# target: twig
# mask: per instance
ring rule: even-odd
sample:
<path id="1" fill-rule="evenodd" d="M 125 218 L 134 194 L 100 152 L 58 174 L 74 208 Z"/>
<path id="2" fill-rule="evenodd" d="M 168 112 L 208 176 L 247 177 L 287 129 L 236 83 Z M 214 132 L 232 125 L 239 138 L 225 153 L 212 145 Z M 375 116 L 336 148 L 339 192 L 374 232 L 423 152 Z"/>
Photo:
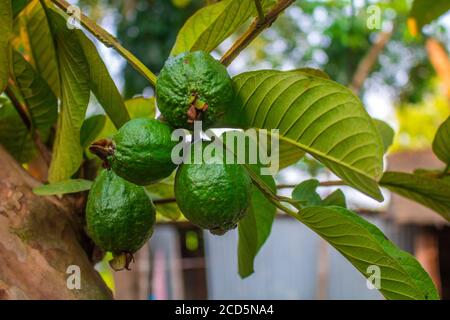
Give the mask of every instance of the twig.
<path id="1" fill-rule="evenodd" d="M 341 186 L 343 186 L 347 184 L 343 181 L 339 180 L 336 181 L 324 181 L 319 183 L 319 186 L 322 187 Z M 277 184 L 277 189 L 283 189 L 294 188 L 299 184 L 279 184 L 278 186 Z"/>
<path id="2" fill-rule="evenodd" d="M 391 31 L 385 32 L 380 33 L 377 40 L 359 64 L 355 72 L 351 83 L 350 88 L 355 94 L 359 94 L 362 87 L 370 72 L 376 63 L 379 56 L 390 39 L 393 31 L 392 27 Z"/>
<path id="3" fill-rule="evenodd" d="M 30 131 L 33 139 L 39 152 L 41 155 L 47 166 L 49 166 L 51 161 L 51 153 L 42 141 L 41 137 L 37 131 L 33 126 L 32 122 L 27 112 L 27 108 L 21 103 L 14 92 L 11 87 L 12 83 L 6 88 L 5 92 L 8 97 L 17 111 L 28 131 Z"/>
<path id="4" fill-rule="evenodd" d="M 262 31 L 271 26 L 280 14 L 296 0 L 280 0 L 273 9 L 264 16 L 264 21 L 260 24 L 260 18 L 255 19 L 255 20 L 250 26 L 248 30 L 242 35 L 237 40 L 232 46 L 224 55 L 221 60 L 221 63 L 227 66 L 258 36 Z"/>
<path id="5" fill-rule="evenodd" d="M 153 200 L 153 202 L 155 205 L 159 205 L 164 204 L 172 203 L 176 202 L 176 198 L 172 197 L 174 198 L 165 198 L 157 199 Z"/>
<path id="6" fill-rule="evenodd" d="M 265 19 L 265 17 L 261 3 L 261 0 L 254 0 L 258 15 L 258 22 L 259 24 L 263 24 Z"/>
<path id="7" fill-rule="evenodd" d="M 157 77 L 137 58 L 129 51 L 120 44 L 117 39 L 81 12 L 80 17 L 81 23 L 85 28 L 108 48 L 113 48 L 124 58 L 128 61 L 133 68 L 139 72 L 155 87 Z M 62 10 L 66 12 L 71 6 L 71 4 L 64 0 L 51 0 L 54 4 Z"/>
<path id="8" fill-rule="evenodd" d="M 32 125 L 26 110 L 26 107 L 22 105 L 11 88 L 9 84 L 5 90 L 5 92 L 7 96 L 10 100 L 17 111 L 20 117 L 27 128 L 29 130 L 31 129 Z"/>

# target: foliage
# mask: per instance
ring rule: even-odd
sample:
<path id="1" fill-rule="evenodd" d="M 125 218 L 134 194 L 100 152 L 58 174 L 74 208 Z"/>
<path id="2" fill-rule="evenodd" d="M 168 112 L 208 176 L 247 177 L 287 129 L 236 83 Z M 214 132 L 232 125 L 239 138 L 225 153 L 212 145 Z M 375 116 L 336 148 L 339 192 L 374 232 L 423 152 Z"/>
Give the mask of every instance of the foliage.
<path id="1" fill-rule="evenodd" d="M 359 98 L 339 82 L 349 84 L 354 71 L 372 43 L 371 35 L 365 28 L 366 13 L 360 10 L 351 20 L 342 14 L 349 6 L 340 3 L 334 7 L 329 3 L 304 1 L 274 25 L 287 39 L 287 50 L 295 52 L 301 48 L 292 35 L 293 31 L 305 38 L 307 32 L 293 28 L 292 20 L 296 15 L 305 17 L 318 16 L 323 8 L 333 13 L 332 24 L 323 26 L 323 35 L 329 39 L 328 52 L 336 59 L 317 63 L 324 71 L 306 68 L 294 60 L 288 71 L 260 70 L 241 73 L 233 78 L 235 98 L 223 124 L 242 129 L 279 130 L 275 135 L 280 138 L 281 167 L 289 166 L 308 154 L 352 187 L 377 200 L 382 200 L 381 186 L 428 207 L 450 220 L 449 185 L 450 141 L 449 120 L 435 119 L 424 121 L 422 108 L 406 118 L 415 120 L 415 126 L 440 127 L 435 136 L 433 131 L 422 145 L 429 146 L 434 137 L 433 151 L 446 165 L 446 170 L 431 171 L 423 169 L 413 174 L 383 171 L 383 156 L 394 140 L 394 132 L 386 123 L 370 118 Z M 0 7 L 0 30 L 4 36 L 0 41 L 0 90 L 7 93 L 0 98 L 0 142 L 20 163 L 29 164 L 39 151 L 41 157 L 51 153 L 48 184 L 36 188 L 35 192 L 42 195 L 59 195 L 86 191 L 91 188 L 89 165 L 93 165 L 94 177 L 100 168 L 86 149 L 94 140 L 110 138 L 126 121 L 137 117 L 154 119 L 156 115 L 155 98 L 136 98 L 125 102 L 95 46 L 83 31 L 90 31 L 103 42 L 120 52 L 121 45 L 112 37 L 102 38 L 99 27 L 91 21 L 84 21 L 85 30 L 67 28 L 67 16 L 50 1 L 2 1 Z M 291 198 L 278 196 L 273 176 L 259 176 L 254 167 L 244 165 L 253 182 L 252 199 L 246 217 L 239 222 L 238 262 L 240 276 L 245 277 L 254 272 L 254 259 L 269 236 L 277 208 L 309 227 L 342 253 L 364 276 L 369 277 L 368 267 L 375 265 L 381 269 L 381 292 L 387 299 L 437 299 L 438 294 L 430 278 L 413 257 L 397 248 L 374 226 L 347 208 L 344 194 L 338 189 L 323 199 L 316 190 L 322 184 L 317 180 L 305 180 L 295 187 Z M 251 25 L 256 29 L 241 33 L 251 19 L 260 19 L 254 1 L 225 0 L 204 7 L 191 16 L 181 28 L 181 24 L 201 3 L 194 1 L 182 10 L 172 12 L 173 3 L 161 0 L 152 2 L 138 0 L 136 19 L 126 10 L 125 2 L 119 6 L 124 17 L 119 24 L 118 36 L 145 60 L 137 65 L 135 56 L 123 55 L 137 71 L 146 64 L 158 71 L 166 57 L 186 51 L 202 50 L 209 52 L 216 50 L 224 40 L 241 35 L 236 46 L 244 49 L 258 33 L 253 34 L 272 13 L 275 19 L 281 12 L 273 12 L 272 1 L 262 1 L 264 18 Z M 140 200 L 143 206 L 149 205 L 147 194 L 158 201 L 173 198 L 173 176 L 163 181 L 140 190 Z M 140 79 L 125 88 L 125 96 L 132 96 L 149 85 L 127 67 L 125 74 Z M 163 201 L 156 211 L 169 218 L 176 219 L 181 215 L 176 204 Z M 422 47 L 423 39 L 412 39 L 396 30 L 393 41 L 405 40 L 402 47 Z M 412 13 L 421 26 L 439 15 L 425 16 L 416 0 Z M 386 7 L 400 12 L 402 24 L 406 21 L 407 9 L 401 1 Z M 103 109 L 100 114 L 86 116 L 89 104 L 94 101 L 93 96 Z M 316 48 L 303 54 L 314 60 Z M 148 9 L 152 12 L 156 21 L 148 22 Z M 409 68 L 422 65 L 423 61 L 415 61 Z M 142 41 L 141 36 L 150 38 L 152 42 Z M 282 3 L 290 4 L 289 0 L 278 0 Z M 435 12 L 444 13 L 445 6 Z M 108 208 L 109 200 L 102 204 Z M 379 65 L 375 73 L 384 67 Z"/>

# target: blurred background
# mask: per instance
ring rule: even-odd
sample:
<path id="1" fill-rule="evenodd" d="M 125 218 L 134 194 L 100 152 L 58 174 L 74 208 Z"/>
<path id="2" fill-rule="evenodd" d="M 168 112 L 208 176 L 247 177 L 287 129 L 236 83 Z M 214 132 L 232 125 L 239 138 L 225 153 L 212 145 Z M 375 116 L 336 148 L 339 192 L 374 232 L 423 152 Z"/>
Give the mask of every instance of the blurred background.
<path id="1" fill-rule="evenodd" d="M 347 86 L 360 96 L 370 114 L 389 123 L 396 131 L 394 142 L 386 157 L 386 165 L 389 170 L 411 172 L 417 168 L 443 168 L 431 151 L 431 142 L 438 127 L 450 113 L 450 12 L 426 26 L 420 35 L 407 20 L 412 1 L 343 0 L 327 1 L 299 0 L 237 58 L 228 69 L 232 75 L 251 70 L 270 68 L 285 70 L 306 67 L 323 69 L 333 79 Z M 237 272 L 237 231 L 232 231 L 221 237 L 210 235 L 185 222 L 171 222 L 162 218 L 149 244 L 138 253 L 133 271 L 112 274 L 104 262 L 97 267 L 120 299 L 383 299 L 378 292 L 367 288 L 365 279 L 338 253 L 305 227 L 282 215 L 278 215 L 269 238 L 256 259 L 254 274 L 245 280 L 240 279 Z M 80 0 L 72 3 L 80 5 L 85 13 L 113 34 L 154 72 L 158 73 L 169 54 L 178 31 L 189 16 L 209 1 L 201 0 Z M 450 299 L 450 228 L 443 218 L 428 209 L 384 191 L 385 201 L 380 204 L 357 192 L 344 188 L 349 206 L 382 229 L 394 243 L 416 256 L 432 277 L 444 299 Z M 117 84 L 127 98 L 141 95 L 154 96 L 149 83 L 112 50 L 97 45 Z M 305 158 L 295 165 L 280 172 L 277 177 L 278 184 L 295 184 L 310 177 L 328 181 L 335 178 L 312 158 Z M 230 47 L 234 39 L 230 37 L 212 54 L 218 58 Z M 325 195 L 332 192 L 332 187 L 320 191 Z M 280 192 L 290 195 L 291 189 L 283 188 Z M 91 114 L 96 112 L 95 103 L 90 109 Z M 163 210 L 178 210 L 172 206 Z M 380 18 L 373 21 L 374 14 Z"/>

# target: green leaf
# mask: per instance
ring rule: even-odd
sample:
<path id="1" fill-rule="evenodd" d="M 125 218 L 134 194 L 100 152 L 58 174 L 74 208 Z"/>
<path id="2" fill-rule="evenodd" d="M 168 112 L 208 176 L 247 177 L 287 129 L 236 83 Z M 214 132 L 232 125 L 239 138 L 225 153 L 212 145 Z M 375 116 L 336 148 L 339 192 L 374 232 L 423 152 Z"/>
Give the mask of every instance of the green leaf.
<path id="1" fill-rule="evenodd" d="M 251 205 L 243 219 L 242 218 L 238 224 L 238 232 L 239 236 L 238 245 L 238 265 L 239 275 L 243 278 L 247 277 L 254 272 L 254 260 L 260 249 L 267 239 L 270 234 L 276 212 L 276 208 L 264 195 L 260 190 L 254 187 L 252 194 Z M 275 181 L 272 176 L 264 175 L 259 176 L 273 192 L 276 192 L 276 188 Z M 249 166 L 257 175 L 258 173 L 259 165 Z"/>
<path id="2" fill-rule="evenodd" d="M 11 0 L 2 0 L 0 3 L 0 61 L 0 93 L 2 93 L 6 87 L 8 82 L 8 73 L 10 69 L 10 48 L 9 41 L 12 34 L 12 11 Z"/>
<path id="3" fill-rule="evenodd" d="M 13 17 L 16 17 L 24 8 L 29 2 L 29 0 L 14 0 L 12 3 Z"/>
<path id="4" fill-rule="evenodd" d="M 200 51 L 211 52 L 221 43 L 252 17 L 257 15 L 256 7 L 253 0 L 224 0 L 205 7 L 199 10 L 189 18 L 179 32 L 174 46 L 170 55 L 177 55 L 184 52 L 202 50 Z M 261 2 L 264 8 L 268 8 L 274 2 L 271 0 L 262 0 Z"/>
<path id="5" fill-rule="evenodd" d="M 7 151 L 20 163 L 25 163 L 31 160 L 36 151 L 35 146 L 30 133 L 21 118 L 19 114 L 9 100 L 0 96 L 0 144 L 4 146 Z"/>
<path id="6" fill-rule="evenodd" d="M 322 204 L 322 200 L 320 196 L 316 191 L 316 190 L 319 185 L 319 181 L 315 179 L 310 179 L 302 182 L 295 187 L 292 193 L 292 199 L 302 202 L 301 208 L 302 207 L 318 206 Z"/>
<path id="7" fill-rule="evenodd" d="M 229 114 L 227 119 L 229 124 L 247 128 L 252 127 L 270 129 L 279 129 L 280 143 L 289 143 L 293 149 L 300 149 L 312 155 L 349 184 L 364 193 L 378 200 L 383 200 L 382 195 L 376 181 L 381 177 L 383 169 L 383 144 L 374 123 L 365 110 L 360 101 L 350 90 L 332 81 L 296 71 L 286 72 L 268 70 L 241 73 L 233 79 L 237 98 L 233 110 Z"/>
<path id="8" fill-rule="evenodd" d="M 154 119 L 156 112 L 156 101 L 154 97 L 149 98 L 137 97 L 136 98 L 130 99 L 125 102 L 126 107 L 131 118 L 132 119 L 141 118 L 145 118 Z M 110 138 L 117 132 L 117 130 L 112 123 L 110 119 L 107 119 L 106 123 L 103 129 L 96 138 L 95 140 Z"/>
<path id="9" fill-rule="evenodd" d="M 130 120 L 124 101 L 109 73 L 95 46 L 80 29 L 73 32 L 75 32 L 83 51 L 90 70 L 90 88 L 117 129 L 120 128 L 125 123 Z"/>
<path id="10" fill-rule="evenodd" d="M 153 200 L 169 198 L 174 198 L 174 174 L 168 178 L 158 183 L 147 186 L 146 189 L 149 195 Z M 175 221 L 179 219 L 181 215 L 181 211 L 180 211 L 176 202 L 172 202 L 165 204 L 158 204 L 156 207 L 157 213 L 161 214 L 162 216 L 171 220 Z"/>
<path id="11" fill-rule="evenodd" d="M 107 119 L 105 115 L 98 114 L 100 115 L 95 115 L 86 119 L 83 123 L 81 128 L 80 139 L 81 145 L 85 150 L 93 142 L 102 131 L 105 125 Z"/>
<path id="12" fill-rule="evenodd" d="M 406 299 L 429 300 L 440 299 L 431 279 L 414 257 L 398 248 L 386 238 L 380 230 L 353 212 L 340 207 L 308 207 L 300 211 L 298 219 L 322 237 L 349 260 L 367 279 L 372 276 L 368 268 L 372 266 L 380 267 L 380 292 L 388 299 Z"/>
<path id="13" fill-rule="evenodd" d="M 75 193 L 86 191 L 90 189 L 93 183 L 92 181 L 81 179 L 71 179 L 67 180 L 49 184 L 43 185 L 32 190 L 34 193 L 41 196 L 61 195 Z"/>
<path id="14" fill-rule="evenodd" d="M 327 198 L 323 199 L 322 205 L 325 206 L 339 206 L 345 208 L 347 207 L 346 203 L 346 199 L 344 194 L 341 189 L 337 189 L 326 197 Z"/>
<path id="15" fill-rule="evenodd" d="M 446 121 L 439 127 L 434 139 L 432 147 L 434 152 L 439 159 L 448 165 L 450 165 L 450 117 L 448 117 Z"/>
<path id="16" fill-rule="evenodd" d="M 424 25 L 425 25 L 431 22 L 450 10 L 450 1 L 446 0 L 432 0 L 434 1 L 426 0 L 414 0 L 410 14 L 410 18 L 411 17 L 415 19 L 420 30 Z"/>
<path id="17" fill-rule="evenodd" d="M 61 98 L 61 94 L 60 77 L 58 65 L 58 58 L 56 54 L 54 43 L 50 26 L 46 13 L 40 2 L 41 1 L 31 1 L 29 5 L 23 10 L 19 16 L 24 22 L 30 47 L 31 62 L 37 72 L 47 83 L 56 97 Z"/>
<path id="18" fill-rule="evenodd" d="M 393 129 L 385 122 L 381 120 L 377 119 L 373 119 L 375 126 L 377 129 L 381 137 L 383 143 L 384 149 L 384 153 L 386 153 L 393 142 L 395 133 Z"/>
<path id="19" fill-rule="evenodd" d="M 58 113 L 58 102 L 56 97 L 47 84 L 26 60 L 17 51 L 13 51 L 13 69 L 15 81 L 28 108 L 30 114 L 33 127 L 38 130 L 43 141 L 46 141 L 51 128 L 57 119 Z"/>
<path id="20" fill-rule="evenodd" d="M 125 103 L 128 111 L 132 119 L 139 118 L 145 118 L 154 119 L 156 114 L 156 101 L 154 97 L 147 98 L 141 97 L 138 97 L 127 100 Z"/>
<path id="21" fill-rule="evenodd" d="M 325 72 L 319 69 L 309 68 L 310 67 L 307 67 L 303 68 L 299 68 L 291 71 L 296 71 L 300 73 L 304 73 L 309 75 L 325 79 L 330 79 L 329 75 Z"/>
<path id="22" fill-rule="evenodd" d="M 78 42 L 74 30 L 69 30 L 66 26 L 65 19 L 53 10 L 48 10 L 47 12 L 51 20 L 54 33 L 58 56 L 61 78 L 62 97 L 61 110 L 59 117 L 56 139 L 54 144 L 52 161 L 49 171 L 49 181 L 52 183 L 69 179 L 79 168 L 81 164 L 83 151 L 80 141 L 80 132 L 85 116 L 90 97 L 90 87 L 89 66 L 86 61 L 83 51 Z"/>
<path id="23" fill-rule="evenodd" d="M 439 179 L 428 177 L 424 175 L 418 175 L 399 172 L 386 172 L 380 181 L 381 185 L 398 194 L 409 199 L 417 202 L 435 211 L 443 216 L 446 220 L 450 221 L 450 183 Z"/>

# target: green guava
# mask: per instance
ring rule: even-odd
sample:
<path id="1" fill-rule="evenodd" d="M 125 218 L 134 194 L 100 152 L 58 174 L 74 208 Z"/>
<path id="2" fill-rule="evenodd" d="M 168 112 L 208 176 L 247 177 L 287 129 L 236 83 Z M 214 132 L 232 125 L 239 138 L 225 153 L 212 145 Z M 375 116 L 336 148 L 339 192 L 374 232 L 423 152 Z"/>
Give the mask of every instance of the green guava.
<path id="1" fill-rule="evenodd" d="M 181 211 L 188 220 L 204 229 L 208 229 L 212 234 L 221 235 L 235 227 L 237 223 L 245 214 L 250 204 L 252 188 L 251 180 L 246 170 L 243 166 L 238 164 L 216 163 L 207 163 L 204 159 L 197 163 L 183 163 L 178 169 L 176 174 L 174 187 L 176 200 Z"/>
<path id="2" fill-rule="evenodd" d="M 156 85 L 156 94 L 158 107 L 165 120 L 169 122 L 174 128 L 181 128 L 192 129 L 194 121 L 202 121 L 203 128 L 207 128 L 216 123 L 226 112 L 234 96 L 231 78 L 228 74 L 226 69 L 220 62 L 216 60 L 207 53 L 200 51 L 184 53 L 177 56 L 169 58 L 166 62 L 158 77 Z"/>
<path id="3" fill-rule="evenodd" d="M 154 119 L 148 119 L 141 118 L 131 120 L 118 130 L 111 140 L 104 140 L 98 141 L 91 146 L 90 150 L 104 160 L 107 168 L 112 168 L 115 173 L 125 179 L 138 185 L 149 185 L 169 176 L 175 170 L 176 166 L 171 159 L 171 154 L 173 147 L 179 142 L 171 140 L 172 129 L 166 124 Z"/>
<path id="4" fill-rule="evenodd" d="M 133 184 L 123 179 L 110 170 L 103 170 L 96 179 L 92 186 L 88 198 L 86 209 L 86 214 L 87 232 L 96 245 L 106 251 L 112 252 L 115 258 L 112 265 L 117 269 L 127 268 L 132 259 L 132 254 L 142 247 L 152 234 L 156 213 L 155 209 L 150 199 L 146 193 L 143 187 Z"/>

